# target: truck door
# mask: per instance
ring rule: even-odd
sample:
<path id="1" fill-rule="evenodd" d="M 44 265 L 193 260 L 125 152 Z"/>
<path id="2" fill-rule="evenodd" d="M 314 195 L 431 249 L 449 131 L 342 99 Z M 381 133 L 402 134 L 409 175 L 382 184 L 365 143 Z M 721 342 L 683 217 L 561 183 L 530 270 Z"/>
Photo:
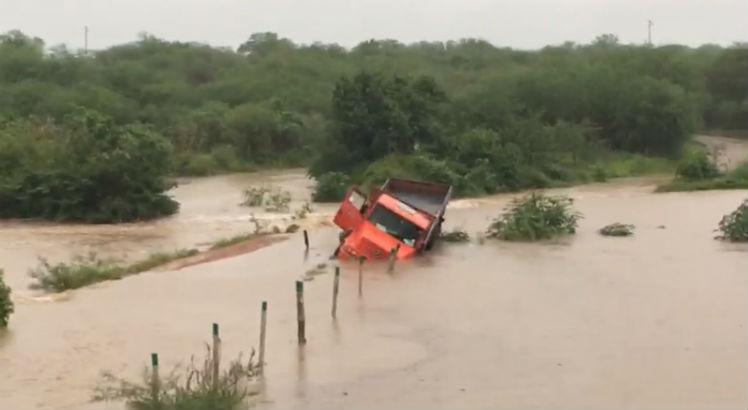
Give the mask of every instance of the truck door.
<path id="1" fill-rule="evenodd" d="M 354 187 L 349 190 L 333 220 L 333 222 L 345 231 L 355 229 L 364 219 L 362 214 L 363 208 L 366 203 L 366 196 L 359 190 L 355 187 Z"/>

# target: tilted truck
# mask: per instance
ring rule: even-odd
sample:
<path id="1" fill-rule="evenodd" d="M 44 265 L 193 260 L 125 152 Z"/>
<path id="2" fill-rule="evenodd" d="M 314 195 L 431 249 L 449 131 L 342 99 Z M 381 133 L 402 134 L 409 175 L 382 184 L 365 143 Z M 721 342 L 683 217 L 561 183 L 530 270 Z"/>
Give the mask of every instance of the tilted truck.
<path id="1" fill-rule="evenodd" d="M 373 189 L 368 198 L 357 186 L 349 190 L 333 220 L 343 231 L 340 246 L 336 252 L 340 259 L 352 258 L 380 259 L 389 257 L 395 251 L 397 259 L 405 259 L 430 248 L 440 235 L 445 212 L 453 190 L 450 185 L 391 178 L 386 181 L 380 189 Z"/>

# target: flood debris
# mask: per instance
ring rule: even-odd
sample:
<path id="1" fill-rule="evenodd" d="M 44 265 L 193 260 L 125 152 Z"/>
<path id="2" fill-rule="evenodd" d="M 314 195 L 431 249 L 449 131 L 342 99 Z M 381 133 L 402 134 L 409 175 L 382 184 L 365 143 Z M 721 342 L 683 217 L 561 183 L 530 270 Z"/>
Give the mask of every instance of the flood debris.
<path id="1" fill-rule="evenodd" d="M 601 235 L 606 236 L 613 236 L 617 237 L 630 236 L 634 233 L 635 226 L 631 224 L 625 224 L 617 222 L 605 226 L 598 231 Z"/>
<path id="2" fill-rule="evenodd" d="M 447 242 L 459 243 L 468 242 L 470 241 L 470 235 L 464 231 L 459 229 L 455 229 L 455 230 L 444 232 L 440 234 L 440 239 Z"/>
<path id="3" fill-rule="evenodd" d="M 290 234 L 295 233 L 300 229 L 300 225 L 296 224 L 291 224 L 287 226 L 285 230 L 285 233 Z"/>

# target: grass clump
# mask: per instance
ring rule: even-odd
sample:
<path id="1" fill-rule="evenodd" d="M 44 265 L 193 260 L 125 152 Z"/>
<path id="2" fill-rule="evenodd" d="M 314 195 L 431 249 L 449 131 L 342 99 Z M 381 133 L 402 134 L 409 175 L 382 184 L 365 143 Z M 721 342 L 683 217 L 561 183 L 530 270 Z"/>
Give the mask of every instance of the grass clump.
<path id="1" fill-rule="evenodd" d="M 141 382 L 131 382 L 117 377 L 110 373 L 104 373 L 103 381 L 94 391 L 93 401 L 107 401 L 124 400 L 128 408 L 139 410 L 232 410 L 240 408 L 245 399 L 252 394 L 246 386 L 248 382 L 256 379 L 259 373 L 259 365 L 254 359 L 254 351 L 246 362 L 241 355 L 230 363 L 228 368 L 219 373 L 217 381 L 213 379 L 213 354 L 208 345 L 205 357 L 201 363 L 196 363 L 195 358 L 191 358 L 189 365 L 184 367 L 177 366 L 166 376 L 156 381 L 150 368 L 145 368 Z"/>
<path id="2" fill-rule="evenodd" d="M 719 223 L 718 230 L 722 233 L 718 237 L 719 239 L 726 240 L 733 242 L 748 242 L 748 200 L 744 200 L 736 210 L 729 214 L 724 216 Z"/>
<path id="3" fill-rule="evenodd" d="M 470 237 L 468 233 L 459 229 L 455 229 L 455 230 L 444 232 L 440 235 L 440 239 L 447 242 L 470 242 Z"/>
<path id="4" fill-rule="evenodd" d="M 11 289 L 5 284 L 3 276 L 5 275 L 2 269 L 0 269 L 0 328 L 7 327 L 9 320 L 10 315 L 14 312 L 14 305 L 11 299 Z"/>
<path id="5" fill-rule="evenodd" d="M 513 200 L 499 217 L 493 221 L 488 230 L 487 236 L 510 241 L 536 241 L 575 233 L 578 221 L 582 215 L 572 209 L 573 199 L 563 196 L 548 196 L 541 193 L 532 193 L 524 197 Z"/>
<path id="6" fill-rule="evenodd" d="M 210 250 L 214 250 L 223 248 L 231 246 L 248 240 L 256 237 L 263 234 L 251 233 L 243 234 L 239 235 L 229 238 L 220 239 L 211 245 Z"/>
<path id="7" fill-rule="evenodd" d="M 29 274 L 35 281 L 29 288 L 55 292 L 80 288 L 95 283 L 110 280 L 117 280 L 129 275 L 147 271 L 175 260 L 195 255 L 200 252 L 195 249 L 185 249 L 167 253 L 154 253 L 144 259 L 125 266 L 109 261 L 101 259 L 93 252 L 85 256 L 75 256 L 71 262 L 52 264 L 45 258 L 40 258 L 40 265 L 36 268 L 30 270 Z"/>
<path id="8" fill-rule="evenodd" d="M 617 236 L 615 237 L 629 236 L 633 235 L 634 229 L 635 229 L 634 225 L 628 224 L 617 223 L 613 223 L 604 227 L 599 230 L 599 233 L 604 236 Z"/>
<path id="9" fill-rule="evenodd" d="M 126 273 L 133 274 L 147 271 L 175 260 L 197 255 L 200 252 L 196 249 L 181 249 L 176 251 L 163 253 L 159 252 L 150 254 L 147 258 L 129 265 L 126 269 Z"/>

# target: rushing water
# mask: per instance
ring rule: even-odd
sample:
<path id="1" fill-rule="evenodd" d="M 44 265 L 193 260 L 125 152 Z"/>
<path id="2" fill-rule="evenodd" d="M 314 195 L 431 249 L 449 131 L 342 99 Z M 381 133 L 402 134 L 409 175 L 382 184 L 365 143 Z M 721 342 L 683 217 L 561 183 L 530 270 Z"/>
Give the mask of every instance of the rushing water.
<path id="1" fill-rule="evenodd" d="M 301 236 L 249 254 L 173 271 L 151 272 L 74 291 L 57 298 L 37 297 L 26 289 L 26 271 L 42 255 L 57 261 L 88 250 L 127 259 L 156 250 L 198 246 L 251 229 L 246 209 L 239 207 L 242 189 L 251 183 L 272 182 L 292 191 L 298 205 L 308 194 L 308 182 L 302 171 L 200 179 L 182 185 L 174 194 L 184 207 L 179 215 L 159 222 L 118 226 L 83 226 L 7 222 L 0 225 L 0 262 L 16 295 L 17 308 L 9 329 L 0 334 L 0 409 L 34 409 L 121 408 L 120 404 L 88 404 L 101 370 L 136 379 L 153 351 L 160 354 L 163 369 L 201 353 L 213 322 L 220 323 L 226 358 L 257 346 L 260 301 L 269 301 L 267 375 L 257 408 L 276 409 L 299 408 L 568 408 L 747 408 L 748 392 L 748 246 L 715 242 L 713 230 L 722 215 L 734 209 L 747 194 L 743 191 L 653 194 L 651 181 L 637 179 L 558 190 L 575 198 L 575 207 L 584 214 L 577 236 L 549 243 L 519 244 L 493 241 L 441 245 L 424 257 L 400 263 L 390 275 L 379 265 L 365 266 L 362 299 L 358 295 L 356 267 L 343 265 L 337 321 L 330 318 L 332 276 L 328 272 L 306 283 L 307 346 L 296 346 L 294 283 L 312 266 L 325 261 L 338 240 L 335 229 L 310 222 L 312 250 L 305 259 Z M 513 196 L 502 196 L 453 202 L 447 214 L 447 228 L 459 227 L 471 233 L 480 232 Z M 613 221 L 636 224 L 636 235 L 629 238 L 602 238 L 595 230 Z M 318 212 L 330 213 L 335 207 L 321 207 Z"/>

